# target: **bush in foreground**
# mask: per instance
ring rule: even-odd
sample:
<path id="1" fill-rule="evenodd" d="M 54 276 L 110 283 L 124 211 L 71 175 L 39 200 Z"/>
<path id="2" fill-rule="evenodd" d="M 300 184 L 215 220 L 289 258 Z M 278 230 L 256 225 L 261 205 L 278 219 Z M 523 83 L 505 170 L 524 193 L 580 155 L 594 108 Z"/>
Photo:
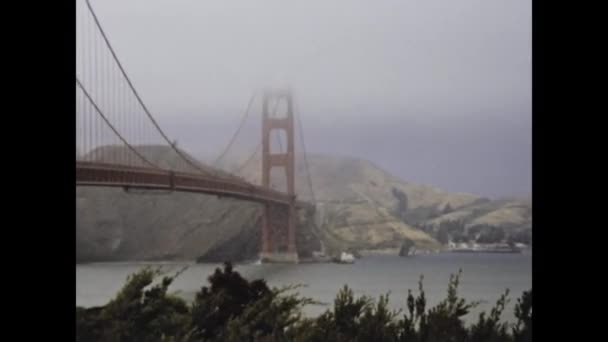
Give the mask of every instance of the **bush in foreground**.
<path id="1" fill-rule="evenodd" d="M 483 311 L 477 321 L 467 328 L 463 319 L 479 302 L 469 302 L 458 296 L 457 291 L 461 274 L 452 275 L 448 284 L 447 297 L 428 310 L 421 276 L 417 297 L 410 290 L 406 299 L 407 312 L 389 310 L 389 294 L 380 297 L 377 301 L 367 296 L 356 297 L 348 286 L 344 286 L 335 297 L 333 308 L 314 318 L 302 318 L 301 311 L 305 305 L 316 303 L 312 300 L 292 293 L 296 286 L 279 289 L 269 288 L 264 280 L 247 281 L 227 263 L 222 269 L 218 268 L 208 280 L 210 285 L 202 287 L 191 304 L 167 292 L 169 286 L 180 272 L 170 276 L 162 276 L 160 270 L 147 268 L 130 276 L 120 292 L 106 306 L 91 308 L 76 308 L 77 341 L 311 341 L 361 341 L 472 342 L 483 341 L 496 342 L 509 341 L 518 342 L 531 341 L 532 291 L 525 291 L 515 306 L 516 323 L 510 325 L 499 320 L 507 301 L 508 291 L 501 296 L 488 315 Z"/>

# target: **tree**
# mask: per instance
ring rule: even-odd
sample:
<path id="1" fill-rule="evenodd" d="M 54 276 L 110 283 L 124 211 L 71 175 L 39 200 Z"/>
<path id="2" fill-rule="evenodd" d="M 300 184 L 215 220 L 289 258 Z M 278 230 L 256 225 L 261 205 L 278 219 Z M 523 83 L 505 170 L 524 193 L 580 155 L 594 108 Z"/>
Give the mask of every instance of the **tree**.
<path id="1" fill-rule="evenodd" d="M 511 328 L 499 319 L 508 301 L 508 289 L 499 299 L 488 315 L 482 311 L 476 323 L 467 328 L 463 319 L 480 302 L 471 302 L 460 297 L 457 292 L 462 271 L 450 276 L 446 298 L 428 310 L 421 276 L 418 285 L 419 294 L 415 297 L 408 289 L 406 312 L 389 310 L 389 294 L 381 295 L 377 301 L 367 296 L 356 297 L 346 284 L 336 295 L 332 308 L 315 318 L 302 318 L 301 311 L 302 306 L 316 302 L 290 292 L 298 287 L 269 288 L 263 280 L 248 281 L 233 270 L 229 262 L 222 269 L 218 268 L 208 279 L 210 285 L 201 287 L 192 306 L 166 292 L 167 288 L 178 274 L 164 278 L 155 284 L 155 278 L 161 274 L 159 270 L 145 269 L 132 275 L 114 299 L 104 306 L 92 308 L 76 308 L 77 341 L 180 341 L 184 342 L 207 341 L 359 341 L 402 342 L 410 341 L 431 342 L 530 342 L 532 330 L 532 290 L 524 292 L 518 300 L 515 309 L 516 322 Z"/>
<path id="2" fill-rule="evenodd" d="M 519 342 L 528 342 L 532 341 L 532 288 L 528 291 L 524 291 L 521 297 L 517 301 L 515 308 L 515 317 L 517 318 L 517 322 L 513 329 L 513 337 L 514 341 Z"/>
<path id="3" fill-rule="evenodd" d="M 487 226 L 482 230 L 478 239 L 477 238 L 477 242 L 482 243 L 497 243 L 503 241 L 505 237 L 505 233 L 503 229 L 498 227 L 491 226 Z"/>
<path id="4" fill-rule="evenodd" d="M 459 220 L 451 220 L 449 221 L 445 221 L 445 223 L 448 228 L 448 232 L 451 234 L 464 234 L 465 230 L 465 224 L 463 221 Z"/>
<path id="5" fill-rule="evenodd" d="M 467 242 L 467 240 L 468 240 L 466 235 L 462 233 L 458 232 L 455 232 L 452 237 L 452 241 L 456 243 Z"/>
<path id="6" fill-rule="evenodd" d="M 437 233 L 437 239 L 440 243 L 445 245 L 446 244 L 449 242 L 449 236 L 448 231 L 446 227 L 439 227 L 439 229 Z"/>
<path id="7" fill-rule="evenodd" d="M 464 298 L 459 298 L 457 292 L 459 281 L 462 271 L 455 275 L 451 275 L 448 286 L 447 297 L 434 307 L 430 309 L 426 315 L 424 320 L 421 321 L 419 334 L 423 340 L 436 342 L 463 341 L 467 340 L 467 332 L 462 317 L 469 313 L 472 308 L 478 306 L 479 302 L 472 302 L 468 303 Z"/>
<path id="8" fill-rule="evenodd" d="M 486 313 L 484 312 L 480 313 L 478 322 L 470 327 L 470 336 L 469 341 L 473 342 L 500 341 L 508 342 L 512 340 L 508 334 L 508 324 L 500 321 L 500 317 L 508 301 L 507 297 L 509 292 L 508 288 L 502 296 L 498 300 L 495 305 L 491 310 L 490 314 L 486 319 Z"/>
<path id="9" fill-rule="evenodd" d="M 161 273 L 161 269 L 144 268 L 143 270 L 130 276 L 125 284 L 114 299 L 104 306 L 90 309 L 76 308 L 76 321 L 77 341 L 151 341 L 158 340 L 161 335 L 167 338 L 180 339 L 185 338 L 190 317 L 187 304 L 181 299 L 167 294 L 167 289 L 172 282 L 183 270 L 172 276 L 166 276 L 157 284 L 146 290 Z"/>
<path id="10" fill-rule="evenodd" d="M 444 215 L 449 213 L 453 211 L 452 207 L 451 207 L 450 203 L 447 203 L 447 204 L 444 208 L 442 212 L 443 215 L 444 213 Z"/>
<path id="11" fill-rule="evenodd" d="M 409 256 L 411 250 L 415 245 L 414 241 L 410 240 L 412 239 L 405 238 L 404 241 L 403 241 L 399 252 L 399 256 Z"/>
<path id="12" fill-rule="evenodd" d="M 392 192 L 395 197 L 397 200 L 397 205 L 395 209 L 395 215 L 403 220 L 405 220 L 405 215 L 408 210 L 408 198 L 406 193 L 396 188 L 392 188 Z"/>
<path id="13" fill-rule="evenodd" d="M 476 241 L 483 227 L 482 225 L 474 225 L 476 226 L 472 226 L 467 229 L 467 236 L 469 241 Z"/>
<path id="14" fill-rule="evenodd" d="M 528 245 L 532 243 L 532 231 L 530 228 L 526 229 L 525 229 L 514 232 L 510 234 L 508 238 L 510 242 L 517 243 L 521 243 L 526 244 Z"/>
<path id="15" fill-rule="evenodd" d="M 246 306 L 258 301 L 265 296 L 270 295 L 270 290 L 267 286 L 264 280 L 257 280 L 250 282 L 241 277 L 239 273 L 233 271 L 231 263 L 225 263 L 223 270 L 217 268 L 214 273 L 208 279 L 210 286 L 204 286 L 196 295 L 192 308 L 192 316 L 191 329 L 193 332 L 193 337 L 208 340 L 214 338 L 222 338 L 224 335 L 224 328 L 231 318 L 239 316 L 244 310 Z"/>

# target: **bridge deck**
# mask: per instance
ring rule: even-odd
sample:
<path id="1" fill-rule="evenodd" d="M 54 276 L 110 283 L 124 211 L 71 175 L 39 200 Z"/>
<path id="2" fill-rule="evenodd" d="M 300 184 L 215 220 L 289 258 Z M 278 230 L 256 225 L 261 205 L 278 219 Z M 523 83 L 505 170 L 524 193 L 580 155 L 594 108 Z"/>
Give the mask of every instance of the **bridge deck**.
<path id="1" fill-rule="evenodd" d="M 286 194 L 242 181 L 216 176 L 210 176 L 195 174 L 175 172 L 157 169 L 92 162 L 76 161 L 76 186 L 83 186 L 122 187 L 161 190 L 168 190 L 209 194 L 224 197 L 234 198 L 262 203 L 269 203 L 287 205 L 293 200 Z M 300 206 L 304 204 L 299 202 Z"/>

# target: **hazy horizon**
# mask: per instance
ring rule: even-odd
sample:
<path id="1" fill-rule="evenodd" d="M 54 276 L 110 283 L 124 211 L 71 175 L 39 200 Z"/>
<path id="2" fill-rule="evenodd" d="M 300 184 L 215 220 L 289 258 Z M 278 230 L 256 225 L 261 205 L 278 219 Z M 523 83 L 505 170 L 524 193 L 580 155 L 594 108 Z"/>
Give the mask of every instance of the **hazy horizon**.
<path id="1" fill-rule="evenodd" d="M 517 196 L 530 197 L 531 187 L 531 2 L 522 0 L 410 1 L 326 1 L 290 2 L 271 0 L 257 2 L 245 1 L 213 1 L 108 0 L 91 2 L 119 57 L 142 97 L 163 128 L 186 150 L 195 155 L 218 155 L 231 137 L 253 92 L 265 87 L 289 86 L 293 89 L 305 132 L 308 153 L 346 155 L 368 160 L 405 181 L 429 184 L 448 191 L 472 193 L 492 198 Z M 235 149 L 247 151 L 259 136 L 260 107 L 258 102 Z"/>

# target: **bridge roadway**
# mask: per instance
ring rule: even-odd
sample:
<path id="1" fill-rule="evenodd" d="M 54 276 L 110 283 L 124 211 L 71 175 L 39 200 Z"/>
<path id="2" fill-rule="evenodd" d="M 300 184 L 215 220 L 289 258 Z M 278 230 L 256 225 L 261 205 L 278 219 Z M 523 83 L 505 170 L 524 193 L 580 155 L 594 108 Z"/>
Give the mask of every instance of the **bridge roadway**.
<path id="1" fill-rule="evenodd" d="M 268 204 L 289 205 L 292 200 L 287 194 L 274 190 L 251 184 L 237 179 L 218 176 L 176 172 L 167 170 L 93 162 L 76 161 L 76 186 L 85 186 L 116 187 L 158 190 L 167 190 L 208 194 L 220 197 L 227 197 Z M 308 202 L 296 201 L 296 207 L 302 207 L 311 206 Z"/>

